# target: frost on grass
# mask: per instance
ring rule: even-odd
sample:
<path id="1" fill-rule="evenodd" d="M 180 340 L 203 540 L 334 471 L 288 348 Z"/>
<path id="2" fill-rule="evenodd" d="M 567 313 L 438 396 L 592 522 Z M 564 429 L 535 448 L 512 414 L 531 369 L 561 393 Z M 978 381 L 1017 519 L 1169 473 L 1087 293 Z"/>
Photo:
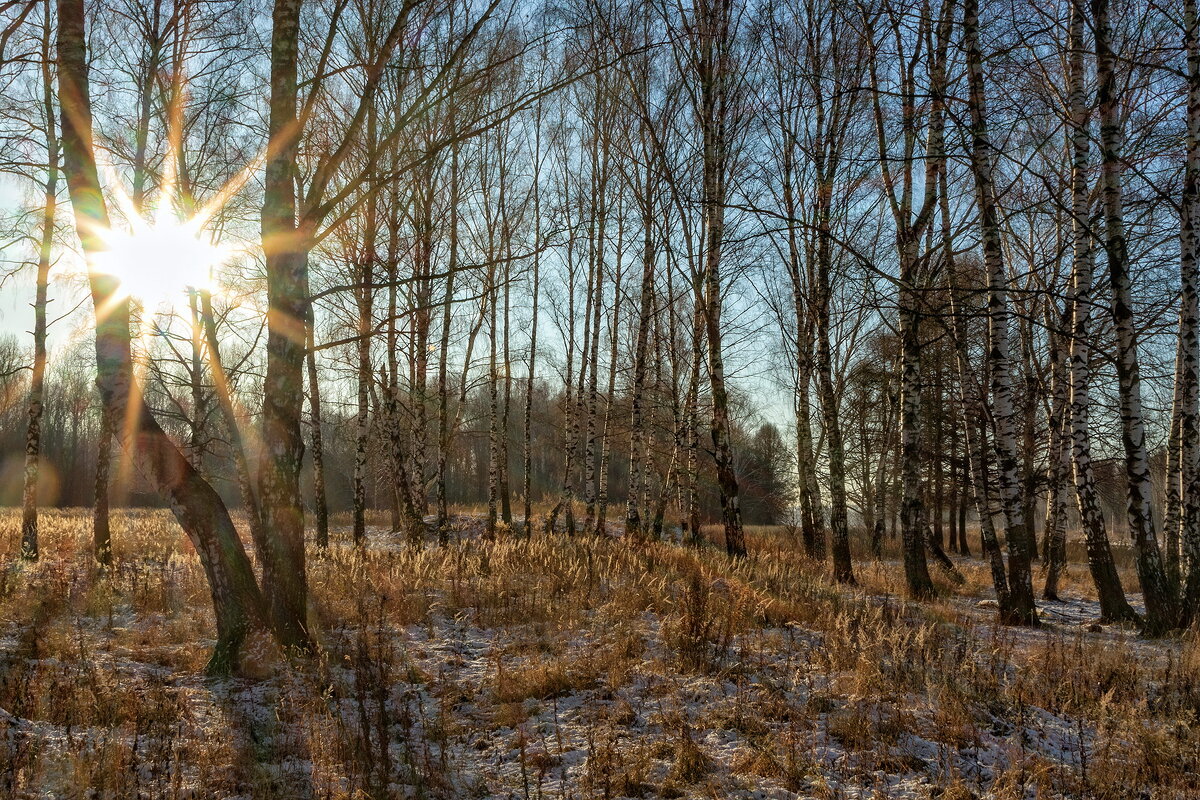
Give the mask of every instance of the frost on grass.
<path id="1" fill-rule="evenodd" d="M 1046 607 L 1047 626 L 1033 631 L 997 627 L 980 597 L 970 561 L 961 594 L 919 607 L 902 602 L 886 564 L 863 568 L 860 592 L 838 590 L 779 533 L 756 531 L 750 559 L 734 565 L 714 549 L 697 551 L 666 543 L 633 548 L 618 538 L 548 537 L 485 539 L 475 519 L 459 518 L 450 546 L 414 546 L 374 527 L 362 552 L 341 544 L 312 559 L 313 613 L 322 653 L 310 662 L 286 664 L 266 641 L 249 642 L 243 679 L 210 683 L 201 676 L 214 631 L 199 565 L 165 515 L 133 512 L 119 517 L 116 566 L 100 575 L 87 558 L 87 519 L 67 512 L 47 518 L 47 558 L 35 567 L 6 564 L 0 584 L 0 797 L 469 797 L 486 798 L 753 797 L 759 798 L 1196 797 L 1199 736 L 1192 728 L 1200 699 L 1200 663 L 1194 641 L 1147 642 L 1128 629 L 1094 627 L 1085 579 L 1069 583 L 1070 599 Z M 17 521 L 0 517 L 7 541 Z"/>

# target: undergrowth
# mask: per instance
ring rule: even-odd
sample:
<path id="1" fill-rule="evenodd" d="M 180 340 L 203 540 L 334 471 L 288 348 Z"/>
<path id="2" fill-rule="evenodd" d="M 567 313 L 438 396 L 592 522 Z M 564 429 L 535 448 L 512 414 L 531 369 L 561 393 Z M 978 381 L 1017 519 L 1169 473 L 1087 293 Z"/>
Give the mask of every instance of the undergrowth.
<path id="1" fill-rule="evenodd" d="M 312 616 L 321 651 L 308 662 L 287 663 L 261 638 L 248 643 L 243 678 L 215 683 L 202 675 L 215 630 L 200 562 L 165 511 L 114 513 L 114 566 L 101 571 L 90 558 L 90 517 L 83 511 L 47 511 L 42 516 L 43 560 L 31 566 L 15 559 L 19 514 L 0 512 L 0 676 L 0 797 L 513 797 L 530 798 L 739 797 L 757 789 L 777 797 L 1200 797 L 1200 651 L 1193 637 L 1148 643 L 1130 629 L 1051 624 L 1034 631 L 998 627 L 978 601 L 988 596 L 983 563 L 960 561 L 966 581 L 927 605 L 906 603 L 895 563 L 859 561 L 857 590 L 838 588 L 782 529 L 751 529 L 749 557 L 732 563 L 717 547 L 690 548 L 663 541 L 632 547 L 618 538 L 508 535 L 488 542 L 473 517 L 459 517 L 450 544 L 413 547 L 374 529 L 369 548 L 356 550 L 339 536 L 327 552 L 310 551 Z M 1076 563 L 1063 579 L 1064 593 L 1088 601 L 1087 572 Z"/>

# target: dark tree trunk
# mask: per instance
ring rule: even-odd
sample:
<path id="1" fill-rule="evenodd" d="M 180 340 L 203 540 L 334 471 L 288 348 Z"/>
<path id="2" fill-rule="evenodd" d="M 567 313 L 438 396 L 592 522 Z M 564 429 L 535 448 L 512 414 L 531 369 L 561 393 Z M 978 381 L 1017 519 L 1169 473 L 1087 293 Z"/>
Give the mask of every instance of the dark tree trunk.
<path id="1" fill-rule="evenodd" d="M 258 478 L 267 548 L 260 554 L 269 620 L 283 645 L 305 651 L 311 647 L 307 621 L 307 583 L 305 567 L 304 518 L 299 479 L 304 448 L 301 426 L 306 330 L 309 321 L 308 252 L 310 237 L 296 225 L 297 202 L 295 184 L 297 149 L 297 53 L 301 0 L 274 1 L 270 75 L 269 138 L 272 143 L 265 169 L 261 229 L 267 275 L 268 325 L 262 430 L 263 447 Z"/>

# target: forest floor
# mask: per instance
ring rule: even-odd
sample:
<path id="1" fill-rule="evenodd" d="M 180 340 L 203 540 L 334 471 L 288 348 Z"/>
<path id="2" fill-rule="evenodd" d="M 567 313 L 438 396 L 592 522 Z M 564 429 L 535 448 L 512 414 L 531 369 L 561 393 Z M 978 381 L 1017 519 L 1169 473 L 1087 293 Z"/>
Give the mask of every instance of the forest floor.
<path id="1" fill-rule="evenodd" d="M 898 563 L 860 560 L 857 588 L 836 587 L 781 528 L 750 529 L 750 558 L 732 563 L 716 547 L 690 548 L 662 541 L 635 548 L 617 537 L 483 537 L 478 517 L 458 516 L 451 544 L 410 546 L 373 520 L 366 549 L 350 548 L 344 527 L 327 553 L 310 552 L 312 611 L 321 654 L 301 663 L 285 661 L 265 640 L 250 643 L 243 678 L 212 682 L 202 674 L 215 631 L 200 562 L 166 511 L 130 511 L 114 514 L 115 566 L 102 573 L 91 560 L 89 512 L 45 511 L 42 524 L 43 560 L 31 566 L 14 559 L 20 512 L 0 510 L 0 797 L 88 798 L 643 798 L 1200 798 L 1200 648 L 1195 637 L 1145 641 L 1131 627 L 1099 626 L 1085 567 L 1070 565 L 1061 603 L 1042 604 L 1044 625 L 1034 630 L 998 626 L 982 561 L 955 558 L 967 580 L 924 605 L 904 601 Z"/>

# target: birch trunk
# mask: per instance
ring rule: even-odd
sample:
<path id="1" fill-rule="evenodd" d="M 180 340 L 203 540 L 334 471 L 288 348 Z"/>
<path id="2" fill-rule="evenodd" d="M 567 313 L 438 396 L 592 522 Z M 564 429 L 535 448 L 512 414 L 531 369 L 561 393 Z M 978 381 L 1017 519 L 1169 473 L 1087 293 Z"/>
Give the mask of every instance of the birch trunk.
<path id="1" fill-rule="evenodd" d="M 915 260 L 914 244 L 904 243 L 902 264 L 908 265 L 902 275 L 900 322 L 901 356 L 900 416 L 901 437 L 900 446 L 902 503 L 901 508 L 901 531 L 906 580 L 910 596 L 918 599 L 932 597 L 935 591 L 928 569 L 922 532 L 921 472 L 920 367 L 921 346 L 919 326 L 918 296 L 913 287 Z"/>
<path id="2" fill-rule="evenodd" d="M 1150 465 L 1145 445 L 1137 335 L 1132 304 L 1132 291 L 1124 226 L 1121 151 L 1123 138 L 1116 84 L 1116 54 L 1112 51 L 1108 0 L 1092 0 L 1097 72 L 1097 97 L 1101 153 L 1100 189 L 1105 221 L 1104 247 L 1106 252 L 1112 297 L 1112 314 L 1117 342 L 1116 363 L 1126 471 L 1129 527 L 1135 550 L 1138 573 L 1146 606 L 1145 629 L 1154 635 L 1175 628 L 1179 621 L 1179 605 L 1174 588 L 1168 585 L 1154 526 Z"/>
<path id="3" fill-rule="evenodd" d="M 375 384 L 371 384 L 376 419 L 382 421 L 387 444 L 388 457 L 391 462 L 392 478 L 390 487 L 394 494 L 395 501 L 400 511 L 400 531 L 404 533 L 412 546 L 420 543 L 423 526 L 423 520 L 413 495 L 408 465 L 410 458 L 400 424 L 400 402 L 399 393 L 391 389 L 386 371 L 381 369 L 378 384 L 378 394 L 375 393 Z"/>
<path id="4" fill-rule="evenodd" d="M 39 243 L 34 304 L 34 356 L 30 380 L 22 504 L 22 528 L 20 552 L 22 557 L 31 560 L 38 559 L 38 490 L 41 444 L 41 425 L 44 408 L 44 387 L 47 357 L 47 314 L 49 275 L 55 225 L 59 176 L 59 148 L 53 91 L 50 14 L 47 2 L 41 60 L 42 94 L 47 153 L 47 171 L 43 189 L 42 229 Z"/>
<path id="5" fill-rule="evenodd" d="M 700 515 L 698 477 L 699 463 L 699 394 L 704 342 L 704 308 L 700 289 L 693 280 L 693 318 L 691 342 L 691 361 L 684 418 L 687 429 L 687 479 L 686 502 L 688 536 L 689 544 L 699 546 L 703 540 Z"/>
<path id="6" fill-rule="evenodd" d="M 100 428 L 98 440 L 93 512 L 93 554 L 98 563 L 105 566 L 112 565 L 112 552 L 108 490 L 113 437 L 113 418 L 106 405 L 102 404 L 100 412 Z"/>
<path id="7" fill-rule="evenodd" d="M 876 139 L 886 197 L 895 225 L 896 252 L 899 263 L 900 409 L 899 470 L 901 487 L 901 533 L 907 590 L 910 596 L 918 599 L 932 597 L 936 592 L 928 571 L 923 530 L 921 419 L 921 339 L 922 290 L 927 282 L 925 261 L 920 252 L 938 197 L 938 177 L 945 168 L 944 139 L 945 71 L 953 4 L 944 2 L 937 21 L 936 43 L 923 57 L 928 66 L 930 91 L 924 160 L 924 198 L 919 207 L 914 204 L 916 149 L 919 125 L 915 69 L 921 58 L 902 59 L 898 77 L 901 112 L 903 154 L 900 173 L 892 173 L 882 89 L 877 57 L 869 60 Z M 925 17 L 921 22 L 920 39 L 928 40 L 935 20 Z M 869 19 L 866 34 L 873 45 L 877 39 L 873 24 Z"/>
<path id="8" fill-rule="evenodd" d="M 1001 602 L 1001 615 L 1005 622 L 1024 625 L 1037 625 L 1030 563 L 1033 541 L 1021 495 L 1012 386 L 1007 289 L 1008 279 L 1003 258 L 1000 225 L 995 202 L 992 172 L 993 153 L 987 127 L 987 112 L 981 54 L 978 44 L 978 0 L 965 0 L 963 15 L 964 40 L 969 87 L 971 125 L 971 165 L 975 180 L 985 264 L 988 280 L 988 359 L 993 420 L 1001 502 L 1006 520 L 1006 543 L 1008 551 L 1008 604 Z"/>
<path id="9" fill-rule="evenodd" d="M 615 266 L 613 280 L 613 303 L 610 313 L 609 336 L 609 357 L 604 416 L 601 432 L 600 458 L 598 482 L 598 505 L 595 531 L 597 535 L 605 534 L 609 496 L 608 475 L 611 457 L 610 434 L 615 407 L 615 385 L 617 369 L 619 325 L 621 311 L 624 247 L 624 230 L 623 217 L 619 217 L 615 254 Z"/>
<path id="10" fill-rule="evenodd" d="M 574 268 L 574 239 L 568 241 L 567 254 L 567 350 L 564 374 L 563 411 L 564 419 L 564 466 L 560 498 L 547 516 L 546 531 L 553 533 L 560 513 L 565 515 L 565 523 L 568 534 L 574 534 L 574 459 L 578 434 L 578 409 L 575 401 L 573 372 L 576 348 L 576 272 Z M 589 276 L 588 292 L 591 287 Z M 585 319 L 591 318 L 585 313 Z"/>
<path id="11" fill-rule="evenodd" d="M 316 525 L 316 545 L 321 548 L 327 548 L 329 543 L 329 534 L 327 492 L 325 483 L 324 452 L 320 390 L 315 351 L 315 324 L 310 320 L 307 332 L 307 351 L 306 356 L 311 438 L 311 454 L 313 470 L 314 514 Z M 252 485 L 247 477 L 245 492 L 251 490 Z M 256 507 L 253 511 L 262 519 Z"/>
<path id="12" fill-rule="evenodd" d="M 192 406 L 189 422 L 189 439 L 188 448 L 191 461 L 198 471 L 204 472 L 203 464 L 206 447 L 204 432 L 207 415 L 207 399 L 203 383 L 203 348 L 204 334 L 198 292 L 190 286 L 187 291 L 191 324 L 191 357 L 189 367 L 189 380 Z"/>
<path id="13" fill-rule="evenodd" d="M 877 558 L 882 557 L 882 544 L 886 531 L 888 485 L 887 480 L 887 466 L 893 447 L 892 431 L 894 426 L 890 425 L 897 401 L 895 393 L 889 390 L 887 401 L 888 412 L 884 419 L 883 438 L 876 461 L 875 477 L 873 483 L 873 499 L 874 505 L 870 544 L 873 555 Z"/>
<path id="14" fill-rule="evenodd" d="M 591 339 L 587 370 L 588 378 L 586 398 L 584 450 L 584 488 L 585 516 L 584 532 L 592 533 L 594 528 L 598 490 L 597 455 L 597 420 L 599 391 L 598 374 L 601 314 L 605 266 L 602 245 L 605 237 L 603 216 L 597 226 L 593 268 L 595 272 L 594 281 L 594 296 L 592 301 Z"/>
<path id="15" fill-rule="evenodd" d="M 812 413 L 810 386 L 812 381 L 815 329 L 813 309 L 806 296 L 808 271 L 804 269 L 804 252 L 796 224 L 789 224 L 787 230 L 787 268 L 791 283 L 796 349 L 795 398 L 797 486 L 800 515 L 801 540 L 806 554 L 813 559 L 824 559 L 825 544 L 819 487 L 817 483 L 811 419 Z M 779 123 L 786 137 L 781 149 L 782 209 L 790 220 L 799 220 L 802 212 L 794 184 L 797 171 L 797 141 L 785 112 L 781 109 Z"/>
<path id="16" fill-rule="evenodd" d="M 533 148 L 535 163 L 532 188 L 533 199 L 534 242 L 531 281 L 532 285 L 530 338 L 523 425 L 524 437 L 523 460 L 523 526 L 526 536 L 531 536 L 533 531 L 532 488 L 532 414 L 538 346 L 540 275 L 542 235 L 541 214 L 541 179 L 542 107 L 540 103 L 535 107 L 534 136 Z"/>
<path id="17" fill-rule="evenodd" d="M 953 289 L 950 293 L 951 301 L 951 329 L 955 342 L 956 363 L 958 370 L 959 405 L 962 415 L 962 430 L 966 459 L 965 470 L 975 504 L 980 526 L 981 549 L 989 565 L 998 603 L 1003 610 L 1009 608 L 1009 580 L 991 511 L 987 479 L 987 447 L 984 433 L 987 427 L 987 418 L 982 386 L 976 384 L 967 344 L 966 333 L 960 321 L 961 314 Z M 943 214 L 948 214 L 948 203 L 943 201 Z M 947 270 L 948 277 L 953 276 L 953 270 Z"/>
<path id="18" fill-rule="evenodd" d="M 502 229 L 505 233 L 505 260 L 503 270 L 503 313 L 502 317 L 503 331 L 502 345 L 503 381 L 502 403 L 499 425 L 500 430 L 499 449 L 499 482 L 501 519 L 511 533 L 513 521 L 512 517 L 509 460 L 509 436 L 512 387 L 512 367 L 510 332 L 511 302 L 511 267 L 513 260 L 512 238 L 513 232 L 508 221 L 507 205 L 502 208 L 502 218 L 504 222 Z"/>
<path id="19" fill-rule="evenodd" d="M 951 460 L 949 516 L 950 548 L 960 555 L 969 555 L 969 550 L 966 546 L 965 530 L 962 524 L 962 507 L 965 503 L 961 488 L 969 483 L 963 466 L 963 460 L 960 456 L 960 427 L 956 424 L 951 424 L 951 445 L 950 456 Z M 962 417 L 960 409 L 958 416 Z"/>
<path id="20" fill-rule="evenodd" d="M 501 451 L 499 421 L 499 382 L 497 356 L 498 345 L 497 314 L 498 295 L 495 278 L 495 266 L 489 269 L 488 279 L 489 327 L 489 374 L 488 387 L 489 409 L 488 450 L 488 474 L 487 535 L 493 539 L 497 534 L 498 508 L 500 485 L 500 455 Z"/>
<path id="21" fill-rule="evenodd" d="M 411 406 L 413 410 L 412 433 L 412 478 L 411 489 L 418 512 L 423 515 L 428 509 L 426 469 L 428 442 L 428 407 L 429 343 L 431 324 L 431 275 L 433 270 L 434 232 L 433 208 L 435 193 L 439 188 L 436 183 L 436 174 L 432 160 L 424 179 L 424 186 L 416 193 L 421 202 L 418 258 L 413 269 L 419 274 L 414 276 L 416 307 L 412 309 L 414 340 L 412 349 L 413 363 Z"/>
<path id="22" fill-rule="evenodd" d="M 1003 609 L 1009 606 L 1009 579 L 991 512 L 987 478 L 988 470 L 986 433 L 987 425 L 987 412 L 983 386 L 973 372 L 967 335 L 967 315 L 961 306 L 955 284 L 957 276 L 953 254 L 952 226 L 947 177 L 944 171 L 939 177 L 939 204 L 945 276 L 950 306 L 949 328 L 954 342 L 955 361 L 958 374 L 958 406 L 961 414 L 964 457 L 962 467 L 962 476 L 974 500 L 980 527 L 981 550 L 988 562 L 999 606 Z M 961 550 L 966 550 L 965 519 L 960 515 Z"/>
<path id="23" fill-rule="evenodd" d="M 585 302 L 584 327 L 579 353 L 579 375 L 576 390 L 576 406 L 574 410 L 574 449 L 583 466 L 582 473 L 581 493 L 585 506 L 588 502 L 594 476 L 594 462 L 588 463 L 588 444 L 592 438 L 593 415 L 589 413 L 589 374 L 594 382 L 594 361 L 591 357 L 593 336 L 599 336 L 594 330 L 593 318 L 598 316 L 601 275 L 593 251 L 594 241 L 589 241 L 588 270 L 588 295 Z M 571 531 L 576 532 L 573 501 L 567 504 L 567 523 Z M 585 531 L 589 529 L 590 519 L 584 526 Z"/>
<path id="24" fill-rule="evenodd" d="M 725 210 L 727 199 L 727 180 L 731 165 L 730 132 L 734 67 L 731 55 L 733 40 L 733 3 L 729 0 L 705 0 L 694 9 L 693 30 L 698 79 L 696 111 L 702 143 L 702 194 L 701 201 L 704 244 L 701 283 L 712 410 L 710 429 L 722 515 L 726 553 L 733 557 L 746 556 L 738 484 L 730 435 L 731 428 L 722 339 L 722 259 L 725 240 Z"/>
<path id="25" fill-rule="evenodd" d="M 855 584 L 849 541 L 845 476 L 845 460 L 837 397 L 834 389 L 830 323 L 832 287 L 830 283 L 831 253 L 831 222 L 832 182 L 825 173 L 831 166 L 823 161 L 817 167 L 821 182 L 818 190 L 818 246 L 816 270 L 818 301 L 817 316 L 817 369 L 821 403 L 829 462 L 831 545 L 834 579 L 840 583 Z"/>
<path id="26" fill-rule="evenodd" d="M 1090 440 L 1090 388 L 1092 291 L 1094 278 L 1094 257 L 1091 209 L 1087 176 L 1090 149 L 1089 124 L 1090 111 L 1087 105 L 1085 91 L 1084 0 L 1073 0 L 1071 7 L 1068 65 L 1070 130 L 1072 154 L 1072 276 L 1068 300 L 1072 310 L 1070 350 L 1070 430 L 1073 473 L 1078 509 L 1085 538 L 1089 570 L 1097 588 L 1102 621 L 1135 621 L 1138 617 L 1126 600 L 1112 554 L 1091 459 Z"/>
<path id="27" fill-rule="evenodd" d="M 1165 463 L 1164 559 L 1168 580 L 1174 586 L 1183 588 L 1186 601 L 1186 585 L 1183 581 L 1181 554 L 1181 531 L 1183 519 L 1182 456 L 1183 444 L 1181 440 L 1184 385 L 1182 342 L 1182 319 L 1176 350 L 1173 396 Z M 1186 619 L 1190 618 L 1190 611 L 1186 607 L 1183 611 Z"/>
<path id="28" fill-rule="evenodd" d="M 794 289 L 794 301 L 797 307 L 798 343 L 796 388 L 797 470 L 801 520 L 801 536 L 806 554 L 815 559 L 823 560 L 826 554 L 822 501 L 817 476 L 816 457 L 812 427 L 812 405 L 810 387 L 812 381 L 813 363 L 812 353 L 815 340 L 814 326 L 808 312 L 799 310 L 804 303 L 802 296 Z"/>
<path id="29" fill-rule="evenodd" d="M 1064 489 L 1065 479 L 1071 467 L 1070 452 L 1065 432 L 1068 404 L 1067 362 L 1063 336 L 1070 323 L 1070 307 L 1065 305 L 1057 320 L 1051 312 L 1046 314 L 1051 359 L 1051 403 L 1047 419 L 1048 439 L 1047 492 L 1045 524 L 1047 566 L 1043 597 L 1048 600 L 1057 600 L 1059 579 L 1066 562 L 1066 495 Z"/>
<path id="30" fill-rule="evenodd" d="M 1195 0 L 1184 0 L 1184 42 L 1187 61 L 1187 99 L 1186 159 L 1181 221 L 1181 283 L 1180 342 L 1183 385 L 1180 416 L 1180 475 L 1182 502 L 1182 543 L 1188 566 L 1185 591 L 1185 621 L 1192 623 L 1200 612 L 1200 273 L 1200 241 L 1197 226 L 1200 222 L 1200 23 Z"/>
<path id="31" fill-rule="evenodd" d="M 451 147 L 450 164 L 450 200 L 447 266 L 448 273 L 442 307 L 442 323 L 440 336 L 438 360 L 438 447 L 435 482 L 436 524 L 439 541 L 443 545 L 447 543 L 449 534 L 449 521 L 446 480 L 448 451 L 450 440 L 448 353 L 453 316 L 452 307 L 455 283 L 455 274 L 458 267 L 460 178 L 459 169 L 459 147 L 455 145 Z M 469 353 L 464 360 L 464 375 L 470 360 Z"/>
<path id="32" fill-rule="evenodd" d="M 371 337 L 373 326 L 375 231 L 377 205 L 373 195 L 368 202 L 364 222 L 364 236 L 363 249 L 353 272 L 354 281 L 357 285 L 354 290 L 356 305 L 356 377 L 355 454 L 352 481 L 353 542 L 357 546 L 363 545 L 365 539 L 366 489 L 368 452 L 370 431 L 369 394 L 373 376 L 371 360 Z M 391 479 L 398 487 L 400 478 L 393 473 Z M 383 387 L 385 392 L 391 393 L 391 381 Z M 390 426 L 398 423 L 389 417 L 385 423 Z"/>
<path id="33" fill-rule="evenodd" d="M 398 322 L 399 314 L 398 298 L 400 274 L 399 267 L 400 230 L 401 226 L 399 188 L 395 184 L 389 194 L 389 207 L 387 213 L 387 245 L 385 259 L 385 267 L 388 284 L 385 353 L 387 368 L 387 392 L 399 394 L 400 351 Z M 394 489 L 388 493 L 391 530 L 398 531 L 403 527 L 400 505 L 399 476 L 394 464 L 395 455 L 389 451 L 385 463 L 386 478 Z M 414 285 L 418 276 L 414 273 L 413 280 Z M 388 424 L 399 421 L 389 419 Z M 420 193 L 418 187 L 413 193 Z M 419 257 L 413 263 L 419 263 Z"/>
<path id="34" fill-rule="evenodd" d="M 653 191 L 654 175 L 648 158 L 642 197 L 642 270 L 634 351 L 633 382 L 631 393 L 630 456 L 629 487 L 626 506 L 626 533 L 634 542 L 643 538 L 638 498 L 642 490 L 643 420 L 643 395 L 646 389 L 647 369 L 647 348 L 654 302 L 655 251 L 653 234 L 655 221 Z"/>

